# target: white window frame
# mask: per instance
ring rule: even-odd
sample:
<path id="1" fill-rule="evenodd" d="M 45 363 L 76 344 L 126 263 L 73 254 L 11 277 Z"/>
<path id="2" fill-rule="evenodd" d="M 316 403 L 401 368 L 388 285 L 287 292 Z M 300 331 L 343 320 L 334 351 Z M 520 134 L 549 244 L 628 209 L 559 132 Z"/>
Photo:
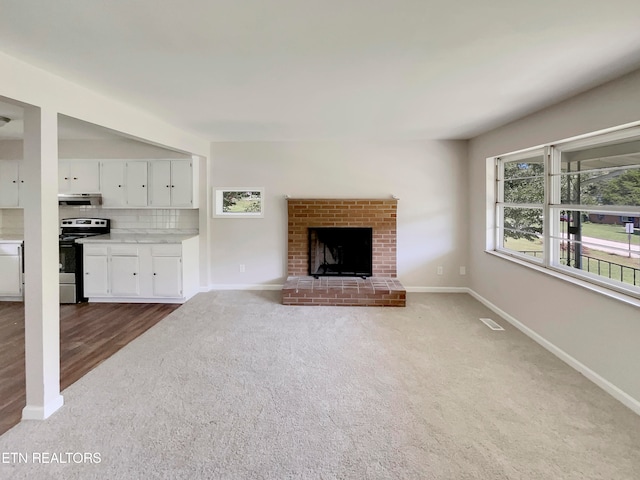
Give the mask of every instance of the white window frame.
<path id="1" fill-rule="evenodd" d="M 501 156 L 495 158 L 495 172 L 496 180 L 495 184 L 496 194 L 495 210 L 494 214 L 496 219 L 495 238 L 495 245 L 497 251 L 536 263 L 544 263 L 544 258 L 546 255 L 546 242 L 543 242 L 543 257 L 537 257 L 524 254 L 504 247 L 504 225 L 502 211 L 506 208 L 541 208 L 543 215 L 543 231 L 542 238 L 545 239 L 544 235 L 547 225 L 545 210 L 546 198 L 541 204 L 515 203 L 508 203 L 504 202 L 504 163 L 515 163 L 524 160 L 528 160 L 534 157 L 542 157 L 544 162 L 544 176 L 545 196 L 547 189 L 546 181 L 548 177 L 546 157 L 547 149 L 543 147 L 524 150 L 517 153 Z"/>
<path id="2" fill-rule="evenodd" d="M 493 236 L 487 243 L 487 252 L 494 253 L 523 265 L 529 264 L 539 270 L 567 280 L 575 280 L 603 288 L 596 288 L 597 291 L 620 293 L 632 297 L 635 305 L 640 297 L 640 287 L 611 281 L 606 278 L 574 267 L 561 265 L 559 259 L 561 250 L 555 244 L 560 235 L 560 214 L 561 210 L 576 211 L 585 211 L 597 213 L 640 217 L 640 207 L 562 204 L 560 182 L 562 153 L 640 136 L 640 125 L 637 124 L 585 135 L 580 137 L 551 143 L 493 157 L 487 159 L 488 173 L 493 175 L 493 191 L 488 193 L 488 201 L 494 202 L 487 219 L 487 226 L 493 230 Z M 503 237 L 501 210 L 506 205 L 503 200 L 501 163 L 526 159 L 543 154 L 545 166 L 543 217 L 543 254 L 542 259 L 523 254 L 503 247 L 502 241 Z M 539 204 L 532 207 L 539 208 Z"/>

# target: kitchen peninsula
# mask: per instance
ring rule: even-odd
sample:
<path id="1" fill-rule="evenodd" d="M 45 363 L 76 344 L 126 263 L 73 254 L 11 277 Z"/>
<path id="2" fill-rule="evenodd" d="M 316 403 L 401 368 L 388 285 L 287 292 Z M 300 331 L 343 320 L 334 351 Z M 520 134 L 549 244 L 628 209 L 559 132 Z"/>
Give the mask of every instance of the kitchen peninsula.
<path id="1" fill-rule="evenodd" d="M 78 240 L 83 246 L 84 295 L 91 302 L 170 303 L 183 303 L 198 292 L 199 266 L 199 237 L 197 232 L 159 232 L 149 233 L 138 231 L 112 231 L 108 234 Z"/>

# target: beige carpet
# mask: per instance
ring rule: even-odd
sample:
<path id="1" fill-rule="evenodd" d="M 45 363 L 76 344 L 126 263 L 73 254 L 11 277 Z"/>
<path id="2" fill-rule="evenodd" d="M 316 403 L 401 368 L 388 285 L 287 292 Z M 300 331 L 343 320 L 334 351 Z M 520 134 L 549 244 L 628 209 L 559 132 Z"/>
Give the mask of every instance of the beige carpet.
<path id="1" fill-rule="evenodd" d="M 33 479 L 395 479 L 596 479 L 619 480 L 640 478 L 640 418 L 466 294 L 409 294 L 406 308 L 320 307 L 288 307 L 279 305 L 280 292 L 217 292 L 200 294 L 64 392 L 66 405 L 46 422 L 23 422 L 0 438 L 0 454 L 23 454 L 0 466 L 0 478 Z M 477 319 L 489 316 L 500 322 L 507 331 L 494 333 Z M 99 454 L 100 463 L 77 463 L 79 453 Z M 69 463 L 51 463 L 54 457 Z"/>

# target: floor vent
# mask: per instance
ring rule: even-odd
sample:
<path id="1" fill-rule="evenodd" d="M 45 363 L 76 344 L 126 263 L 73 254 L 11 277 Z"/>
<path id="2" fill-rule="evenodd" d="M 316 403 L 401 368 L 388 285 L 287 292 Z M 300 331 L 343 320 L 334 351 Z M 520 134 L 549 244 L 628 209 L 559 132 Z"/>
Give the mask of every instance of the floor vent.
<path id="1" fill-rule="evenodd" d="M 497 331 L 502 331 L 505 329 L 502 327 L 497 323 L 491 319 L 487 318 L 480 318 L 481 321 L 491 329 Z"/>

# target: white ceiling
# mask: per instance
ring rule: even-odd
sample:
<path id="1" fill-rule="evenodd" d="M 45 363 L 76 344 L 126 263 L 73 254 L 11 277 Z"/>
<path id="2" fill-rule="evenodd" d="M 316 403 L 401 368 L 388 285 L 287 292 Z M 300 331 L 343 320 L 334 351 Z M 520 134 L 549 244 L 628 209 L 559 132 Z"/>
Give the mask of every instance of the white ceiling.
<path id="1" fill-rule="evenodd" d="M 640 0 L 483 0 L 152 0 L 93 2 L 82 0 L 58 0 L 54 2 L 23 2 L 0 0 L 0 50 L 85 86 L 129 102 L 178 126 L 212 140 L 297 140 L 345 138 L 392 139 L 468 138 L 640 67 Z"/>

